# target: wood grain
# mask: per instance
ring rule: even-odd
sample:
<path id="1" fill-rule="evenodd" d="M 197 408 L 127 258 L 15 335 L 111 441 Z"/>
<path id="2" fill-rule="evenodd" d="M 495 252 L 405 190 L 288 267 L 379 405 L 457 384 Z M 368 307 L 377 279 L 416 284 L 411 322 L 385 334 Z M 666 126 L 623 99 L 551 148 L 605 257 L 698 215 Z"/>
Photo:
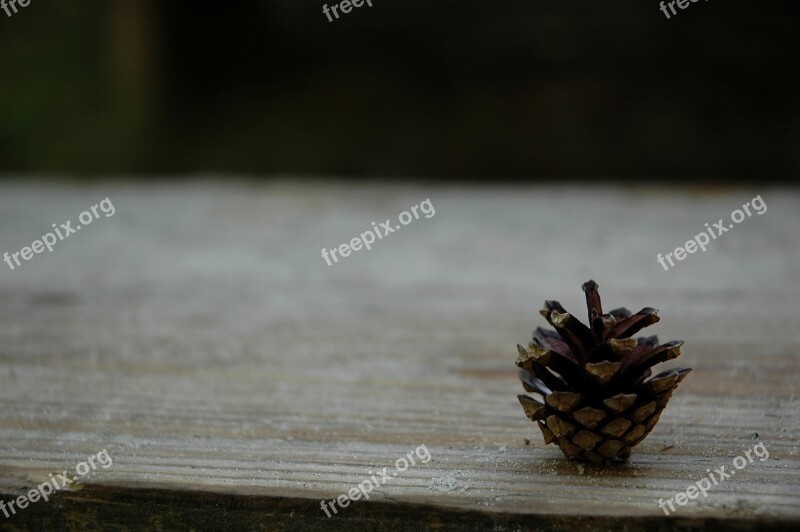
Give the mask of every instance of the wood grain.
<path id="1" fill-rule="evenodd" d="M 390 185 L 221 182 L 199 181 L 134 186 L 112 181 L 83 186 L 63 184 L 0 184 L 0 251 L 13 252 L 108 196 L 117 209 L 16 269 L 0 269 L 0 497 L 7 501 L 105 448 L 113 458 L 113 467 L 94 471 L 78 489 L 65 490 L 0 522 L 4 528 L 203 529 L 433 528 L 670 529 L 793 527 L 800 521 L 799 401 L 800 195 L 795 189 L 732 190 L 526 187 L 481 189 Z M 605 306 L 659 307 L 662 322 L 649 329 L 663 340 L 685 339 L 684 356 L 663 366 L 693 366 L 652 434 L 634 452 L 628 463 L 615 467 L 576 466 L 544 443 L 516 400 L 515 344 L 526 342 L 534 326 L 545 324 L 537 312 L 544 299 L 557 299 L 583 319 L 582 281 L 597 280 Z M 748 219 L 665 273 L 655 256 L 672 250 L 758 194 L 769 210 Z M 320 256 L 321 247 L 334 248 L 429 197 L 436 215 L 416 221 L 329 267 Z M 337 497 L 424 443 L 433 459 L 410 468 L 328 520 L 318 501 Z M 658 504 L 752 448 L 761 441 L 770 459 L 754 462 L 666 519 Z"/>

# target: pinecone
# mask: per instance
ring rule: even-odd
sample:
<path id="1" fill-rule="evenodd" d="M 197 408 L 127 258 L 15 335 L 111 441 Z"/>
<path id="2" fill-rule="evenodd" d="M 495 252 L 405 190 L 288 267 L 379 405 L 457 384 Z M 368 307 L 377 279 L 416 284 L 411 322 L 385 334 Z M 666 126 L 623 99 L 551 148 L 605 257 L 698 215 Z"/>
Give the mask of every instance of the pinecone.
<path id="1" fill-rule="evenodd" d="M 597 284 L 591 280 L 583 285 L 589 314 L 589 328 L 570 314 L 556 301 L 546 301 L 541 313 L 557 331 L 537 328 L 527 349 L 518 344 L 520 377 L 526 391 L 540 394 L 545 402 L 525 395 L 517 395 L 527 416 L 540 427 L 546 444 L 555 442 L 567 458 L 596 464 L 629 458 L 632 447 L 642 441 L 655 425 L 678 383 L 689 373 L 690 369 L 675 369 L 663 372 L 650 379 L 652 366 L 679 356 L 683 341 L 674 341 L 659 346 L 657 336 L 630 338 L 642 329 L 659 321 L 656 308 L 645 308 L 633 315 L 625 307 L 603 314 Z"/>

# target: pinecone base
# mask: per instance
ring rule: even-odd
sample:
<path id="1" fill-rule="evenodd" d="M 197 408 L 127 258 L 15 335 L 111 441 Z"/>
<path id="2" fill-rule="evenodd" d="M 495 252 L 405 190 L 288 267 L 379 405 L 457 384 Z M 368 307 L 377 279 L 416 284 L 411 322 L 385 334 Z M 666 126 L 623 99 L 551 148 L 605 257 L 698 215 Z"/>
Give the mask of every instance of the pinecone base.
<path id="1" fill-rule="evenodd" d="M 657 423 L 677 384 L 688 374 L 686 370 L 674 376 L 674 383 L 663 393 L 650 399 L 630 396 L 624 397 L 615 396 L 603 404 L 589 406 L 579 401 L 573 405 L 565 405 L 562 392 L 548 395 L 544 406 L 525 394 L 517 396 L 529 418 L 536 423 L 542 433 L 545 444 L 555 443 L 568 459 L 599 465 L 607 462 L 627 460 L 631 454 L 631 448 L 643 441 Z"/>

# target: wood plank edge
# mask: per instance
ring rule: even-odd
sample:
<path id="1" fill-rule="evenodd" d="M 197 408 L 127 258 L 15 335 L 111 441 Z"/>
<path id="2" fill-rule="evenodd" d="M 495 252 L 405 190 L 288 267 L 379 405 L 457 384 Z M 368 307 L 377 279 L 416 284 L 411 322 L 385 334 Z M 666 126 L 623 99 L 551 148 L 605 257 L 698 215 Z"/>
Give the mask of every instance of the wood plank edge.
<path id="1" fill-rule="evenodd" d="M 732 531 L 770 530 L 783 531 L 797 530 L 800 520 L 746 517 L 644 516 L 584 516 L 513 514 L 485 511 L 451 509 L 425 504 L 360 501 L 341 510 L 329 519 L 321 509 L 319 500 L 314 499 L 233 494 L 151 488 L 135 488 L 94 484 L 74 492 L 61 492 L 54 494 L 49 502 L 38 501 L 8 518 L 0 514 L 0 528 L 39 530 L 81 530 L 96 527 L 105 530 L 153 529 L 158 530 L 296 530 L 300 531 L 372 529 L 389 531 L 430 529 L 445 530 L 505 530 L 527 529 L 549 532 L 577 529 L 588 531 L 624 530 L 631 532 L 686 530 L 693 531 L 726 529 Z M 0 492 L 0 499 L 10 501 L 16 494 Z"/>

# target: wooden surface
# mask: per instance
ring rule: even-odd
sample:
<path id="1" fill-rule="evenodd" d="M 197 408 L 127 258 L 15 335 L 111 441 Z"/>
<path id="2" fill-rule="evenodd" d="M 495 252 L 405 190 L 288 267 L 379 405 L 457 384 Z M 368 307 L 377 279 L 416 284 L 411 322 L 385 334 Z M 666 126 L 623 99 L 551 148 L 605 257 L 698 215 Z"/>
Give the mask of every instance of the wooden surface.
<path id="1" fill-rule="evenodd" d="M 201 181 L 132 186 L 125 183 L 0 185 L 0 251 L 15 251 L 109 195 L 117 214 L 99 220 L 13 271 L 0 262 L 0 496 L 7 501 L 105 448 L 115 463 L 91 474 L 85 483 L 0 521 L 3 529 L 189 529 L 347 529 L 366 526 L 387 529 L 666 529 L 787 527 L 800 522 L 800 478 L 798 393 L 800 328 L 800 193 L 790 189 L 735 190 L 518 187 L 469 189 L 460 187 L 219 183 Z M 547 445 L 517 403 L 516 349 L 543 320 L 538 312 L 544 299 L 556 299 L 583 319 L 582 281 L 595 278 L 606 306 L 658 307 L 662 320 L 650 330 L 663 340 L 686 339 L 683 357 L 663 367 L 693 366 L 655 429 L 625 465 L 581 468 Z M 759 193 L 769 211 L 746 220 L 666 273 L 656 262 L 656 254 L 669 252 Z M 436 216 L 418 220 L 330 267 L 320 256 L 321 247 L 333 248 L 429 197 Z M 365 501 L 355 502 L 328 520 L 318 501 L 337 497 L 424 443 L 433 459 L 399 474 Z M 656 500 L 671 497 L 760 442 L 769 450 L 770 459 L 753 463 L 666 519 Z"/>

